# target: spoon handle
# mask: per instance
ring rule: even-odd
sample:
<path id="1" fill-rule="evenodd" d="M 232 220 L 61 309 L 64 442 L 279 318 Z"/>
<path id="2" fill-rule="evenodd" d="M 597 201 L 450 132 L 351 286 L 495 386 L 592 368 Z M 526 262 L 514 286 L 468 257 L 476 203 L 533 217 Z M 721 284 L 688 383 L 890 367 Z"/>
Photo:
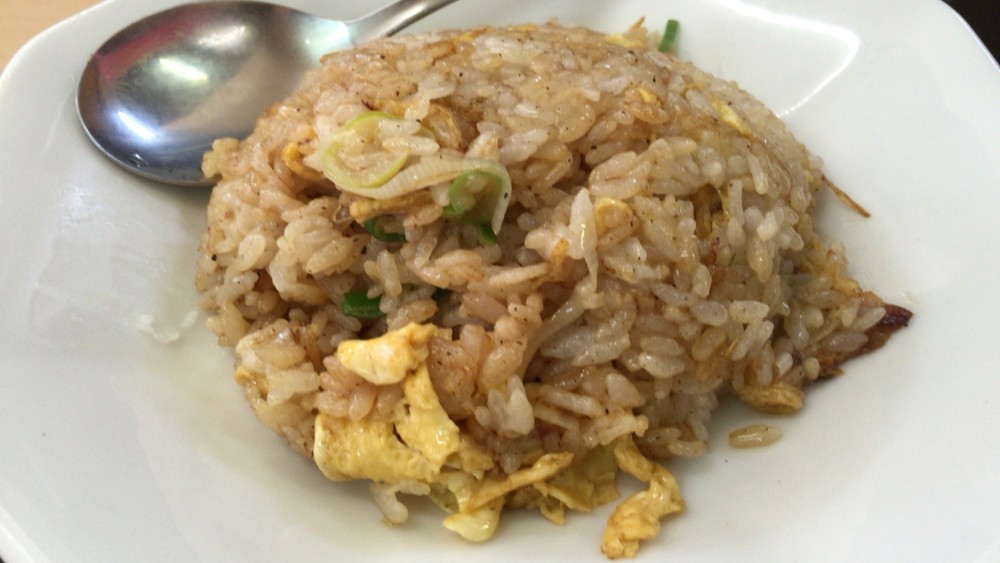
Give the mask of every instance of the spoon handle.
<path id="1" fill-rule="evenodd" d="M 457 0 L 400 0 L 358 19 L 348 23 L 353 44 L 359 44 L 380 37 L 392 35 L 414 22 Z"/>

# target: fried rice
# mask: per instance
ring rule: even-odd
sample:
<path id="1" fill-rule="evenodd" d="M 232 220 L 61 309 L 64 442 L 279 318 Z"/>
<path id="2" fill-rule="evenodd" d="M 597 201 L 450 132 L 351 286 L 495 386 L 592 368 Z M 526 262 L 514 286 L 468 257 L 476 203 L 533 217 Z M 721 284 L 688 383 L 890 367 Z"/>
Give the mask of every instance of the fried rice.
<path id="1" fill-rule="evenodd" d="M 616 35 L 554 24 L 444 31 L 386 39 L 327 56 L 292 95 L 266 112 L 249 139 L 219 139 L 205 159 L 205 172 L 221 176 L 208 206 L 208 228 L 201 241 L 197 284 L 220 344 L 235 349 L 235 376 L 258 418 L 332 479 L 367 479 L 387 521 L 400 525 L 408 516 L 399 494 L 427 496 L 449 512 L 444 526 L 473 541 L 492 537 L 504 507 L 536 508 L 555 523 L 618 498 L 614 476 L 624 470 L 649 484 L 621 502 L 608 521 L 601 548 L 609 557 L 634 556 L 640 541 L 657 535 L 661 518 L 684 508 L 677 483 L 661 462 L 705 453 L 708 422 L 723 393 L 767 413 L 792 413 L 804 407 L 803 385 L 838 372 L 843 360 L 879 348 L 911 315 L 863 289 L 847 274 L 843 247 L 820 240 L 813 227 L 817 192 L 832 187 L 814 157 L 764 105 L 739 88 L 659 50 L 641 25 Z"/>

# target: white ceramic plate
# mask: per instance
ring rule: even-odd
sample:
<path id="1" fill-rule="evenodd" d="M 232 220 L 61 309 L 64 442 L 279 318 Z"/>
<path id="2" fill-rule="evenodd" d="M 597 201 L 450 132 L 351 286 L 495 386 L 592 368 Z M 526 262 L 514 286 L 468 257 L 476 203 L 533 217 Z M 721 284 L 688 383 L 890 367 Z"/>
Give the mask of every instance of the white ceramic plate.
<path id="1" fill-rule="evenodd" d="M 829 175 L 874 214 L 864 221 L 829 199 L 823 202 L 821 226 L 847 244 L 853 272 L 863 283 L 915 312 L 914 322 L 877 354 L 848 363 L 845 376 L 810 389 L 804 412 L 778 421 L 785 438 L 764 450 L 729 450 L 724 434 L 737 425 L 769 419 L 727 402 L 714 421 L 713 449 L 701 459 L 668 465 L 679 477 L 689 508 L 640 551 L 640 560 L 707 561 L 1000 561 L 1000 346 L 1000 256 L 996 240 L 1000 200 L 1000 73 L 982 46 L 947 6 L 930 0 L 781 0 L 621 1 L 463 0 L 421 23 L 417 28 L 559 20 L 617 32 L 642 15 L 657 27 L 670 16 L 681 20 L 680 55 L 739 83 L 770 105 L 813 150 L 825 158 Z M 174 189 L 137 180 L 100 157 L 77 127 L 73 101 L 76 79 L 89 52 L 126 23 L 163 7 L 159 0 L 111 0 L 45 32 L 18 54 L 0 80 L 0 552 L 9 563 L 28 561 L 413 561 L 601 560 L 598 543 L 610 506 L 556 528 L 534 513 L 507 513 L 495 541 L 473 547 L 438 526 L 442 514 L 421 504 L 401 530 L 384 527 L 363 485 L 330 483 L 255 420 L 230 376 L 231 358 L 192 315 L 197 298 L 191 282 L 207 193 Z M 367 12 L 375 1 L 301 0 L 298 7 L 344 17 Z"/>

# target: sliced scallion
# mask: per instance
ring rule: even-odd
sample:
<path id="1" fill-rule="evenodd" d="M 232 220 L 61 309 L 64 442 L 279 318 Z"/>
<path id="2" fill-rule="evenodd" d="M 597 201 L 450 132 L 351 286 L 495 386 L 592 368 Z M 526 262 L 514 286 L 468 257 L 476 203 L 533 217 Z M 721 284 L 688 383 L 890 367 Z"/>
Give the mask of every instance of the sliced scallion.
<path id="1" fill-rule="evenodd" d="M 362 226 L 377 240 L 393 243 L 396 242 L 404 242 L 406 238 L 404 233 L 385 231 L 384 222 L 381 217 L 375 217 L 364 222 Z"/>
<path id="2" fill-rule="evenodd" d="M 497 236 L 489 224 L 484 222 L 477 225 L 479 233 L 480 241 L 484 244 L 497 244 Z"/>
<path id="3" fill-rule="evenodd" d="M 384 316 L 379 307 L 381 297 L 379 296 L 372 298 L 368 297 L 367 292 L 363 291 L 345 292 L 341 306 L 341 308 L 346 315 L 361 319 L 374 319 Z"/>
<path id="4" fill-rule="evenodd" d="M 668 53 L 673 49 L 679 29 L 679 21 L 674 19 L 669 19 L 666 24 L 665 29 L 658 48 L 659 52 Z"/>
<path id="5" fill-rule="evenodd" d="M 324 174 L 339 186 L 353 189 L 378 187 L 384 184 L 401 170 L 409 158 L 409 150 L 390 154 L 381 162 L 360 170 L 352 168 L 342 157 L 344 146 L 354 135 L 366 143 L 377 139 L 379 124 L 384 121 L 399 121 L 399 119 L 382 112 L 370 111 L 363 113 L 347 122 L 333 137 L 329 146 L 323 154 L 323 164 Z"/>
<path id="6" fill-rule="evenodd" d="M 494 216 L 494 212 L 502 195 L 504 182 L 500 176 L 489 171 L 478 169 L 460 174 L 453 179 L 448 191 L 449 205 L 444 208 L 443 215 L 447 220 L 476 224 L 490 222 Z"/>

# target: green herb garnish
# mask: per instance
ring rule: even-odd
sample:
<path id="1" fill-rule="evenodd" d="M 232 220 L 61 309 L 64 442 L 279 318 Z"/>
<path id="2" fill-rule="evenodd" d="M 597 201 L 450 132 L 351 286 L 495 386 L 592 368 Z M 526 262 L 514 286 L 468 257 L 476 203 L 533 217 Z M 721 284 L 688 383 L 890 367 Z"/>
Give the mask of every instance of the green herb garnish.
<path id="1" fill-rule="evenodd" d="M 345 142 L 353 136 L 357 137 L 368 143 L 382 142 L 379 136 L 379 123 L 386 121 L 400 121 L 400 119 L 382 112 L 370 111 L 363 113 L 347 122 L 333 137 L 330 145 L 324 152 L 322 158 L 324 174 L 340 187 L 367 188 L 379 187 L 393 178 L 406 163 L 409 157 L 409 150 L 404 150 L 390 155 L 375 165 L 361 170 L 355 170 L 342 159 L 341 152 Z"/>
<path id="2" fill-rule="evenodd" d="M 443 209 L 443 216 L 449 220 L 474 224 L 491 222 L 503 190 L 503 181 L 500 176 L 488 171 L 479 169 L 463 173 L 454 178 L 448 190 L 449 204 Z"/>
<path id="3" fill-rule="evenodd" d="M 386 231 L 381 220 L 380 222 L 381 217 L 375 217 L 364 222 L 363 225 L 367 232 L 369 232 L 375 239 L 386 242 L 404 242 L 406 239 L 404 233 Z"/>
<path id="4" fill-rule="evenodd" d="M 489 223 L 481 223 L 477 225 L 478 228 L 480 241 L 484 244 L 497 244 L 497 236 L 494 232 Z"/>
<path id="5" fill-rule="evenodd" d="M 674 19 L 669 19 L 666 24 L 664 33 L 659 44 L 658 50 L 665 53 L 670 52 L 673 48 L 679 29 L 679 21 Z"/>
<path id="6" fill-rule="evenodd" d="M 379 308 L 381 297 L 369 298 L 366 291 L 354 291 L 345 293 L 341 306 L 343 311 L 346 315 L 361 319 L 373 319 L 382 317 L 384 314 Z"/>

